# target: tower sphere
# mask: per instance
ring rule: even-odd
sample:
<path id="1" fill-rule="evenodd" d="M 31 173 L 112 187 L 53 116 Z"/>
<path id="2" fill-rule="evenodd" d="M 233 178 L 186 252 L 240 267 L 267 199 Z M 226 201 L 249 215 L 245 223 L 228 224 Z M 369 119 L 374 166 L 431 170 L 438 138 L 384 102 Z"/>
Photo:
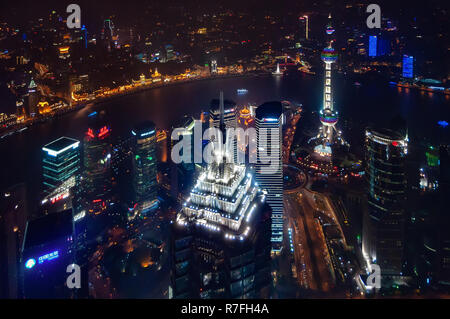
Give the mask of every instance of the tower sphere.
<path id="1" fill-rule="evenodd" d="M 326 63 L 332 63 L 336 62 L 338 55 L 336 51 L 331 47 L 324 48 L 321 55 L 322 60 Z"/>
<path id="2" fill-rule="evenodd" d="M 321 123 L 325 126 L 335 126 L 338 121 L 338 116 L 337 112 L 328 108 L 325 109 L 320 111 L 320 115 L 319 116 Z"/>

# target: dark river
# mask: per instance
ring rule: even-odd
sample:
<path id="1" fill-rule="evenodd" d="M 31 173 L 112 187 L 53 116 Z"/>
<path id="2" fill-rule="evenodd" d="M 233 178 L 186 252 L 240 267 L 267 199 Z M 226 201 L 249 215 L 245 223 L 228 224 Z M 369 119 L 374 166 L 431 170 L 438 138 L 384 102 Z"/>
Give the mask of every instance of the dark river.
<path id="1" fill-rule="evenodd" d="M 130 134 L 131 127 L 142 120 L 153 120 L 159 128 L 168 128 L 185 114 L 197 114 L 202 110 L 207 110 L 211 98 L 218 98 L 219 90 L 223 90 L 226 98 L 234 100 L 239 105 L 250 103 L 260 104 L 267 101 L 286 100 L 303 104 L 304 111 L 314 111 L 320 109 L 323 90 L 322 86 L 323 80 L 322 76 L 300 75 L 296 77 L 283 77 L 279 78 L 268 76 L 232 78 L 200 81 L 150 90 L 132 95 L 122 97 L 66 115 L 59 119 L 32 127 L 21 133 L 11 136 L 0 141 L 0 190 L 19 182 L 27 182 L 29 194 L 38 194 L 41 186 L 41 147 L 51 141 L 61 136 L 67 136 L 81 140 L 87 124 L 87 115 L 95 110 L 106 109 L 110 121 L 113 137 Z M 334 93 L 335 107 L 339 110 L 341 118 L 365 124 L 381 124 L 398 114 L 402 115 L 407 121 L 411 141 L 425 138 L 436 141 L 444 136 L 448 140 L 448 129 L 444 130 L 436 123 L 441 120 L 450 121 L 450 97 L 436 93 L 432 94 L 411 90 L 407 91 L 392 87 L 383 81 L 358 81 L 362 83 L 361 87 L 354 86 L 354 82 L 337 74 L 334 80 Z M 238 88 L 248 89 L 247 95 L 237 95 Z"/>

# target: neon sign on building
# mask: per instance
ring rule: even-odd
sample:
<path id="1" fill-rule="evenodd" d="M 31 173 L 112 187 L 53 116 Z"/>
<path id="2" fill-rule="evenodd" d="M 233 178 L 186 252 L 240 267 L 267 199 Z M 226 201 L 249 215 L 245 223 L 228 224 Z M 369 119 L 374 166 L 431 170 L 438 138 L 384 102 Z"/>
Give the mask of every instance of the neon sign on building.
<path id="1" fill-rule="evenodd" d="M 46 261 L 50 261 L 58 258 L 59 256 L 59 251 L 54 251 L 52 252 L 39 257 L 38 259 L 38 263 L 41 264 L 45 262 Z"/>

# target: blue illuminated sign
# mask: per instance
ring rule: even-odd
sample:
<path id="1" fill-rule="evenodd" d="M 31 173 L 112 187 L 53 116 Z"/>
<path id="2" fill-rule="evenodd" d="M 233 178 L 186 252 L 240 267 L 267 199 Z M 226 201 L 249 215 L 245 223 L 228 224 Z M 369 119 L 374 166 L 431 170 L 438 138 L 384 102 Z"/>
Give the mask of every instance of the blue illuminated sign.
<path id="1" fill-rule="evenodd" d="M 39 257 L 38 259 L 38 263 L 41 264 L 45 262 L 46 261 L 50 261 L 58 258 L 59 256 L 59 251 L 56 251 L 49 253 Z"/>

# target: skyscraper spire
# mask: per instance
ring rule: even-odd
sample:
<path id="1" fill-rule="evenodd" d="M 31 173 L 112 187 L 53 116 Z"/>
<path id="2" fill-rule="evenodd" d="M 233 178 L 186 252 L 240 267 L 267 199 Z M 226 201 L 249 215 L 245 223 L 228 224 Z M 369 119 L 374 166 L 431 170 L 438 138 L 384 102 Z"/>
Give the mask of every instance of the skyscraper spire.
<path id="1" fill-rule="evenodd" d="M 220 92 L 219 104 L 220 120 L 219 128 L 223 133 L 224 123 L 224 97 L 222 89 Z"/>

